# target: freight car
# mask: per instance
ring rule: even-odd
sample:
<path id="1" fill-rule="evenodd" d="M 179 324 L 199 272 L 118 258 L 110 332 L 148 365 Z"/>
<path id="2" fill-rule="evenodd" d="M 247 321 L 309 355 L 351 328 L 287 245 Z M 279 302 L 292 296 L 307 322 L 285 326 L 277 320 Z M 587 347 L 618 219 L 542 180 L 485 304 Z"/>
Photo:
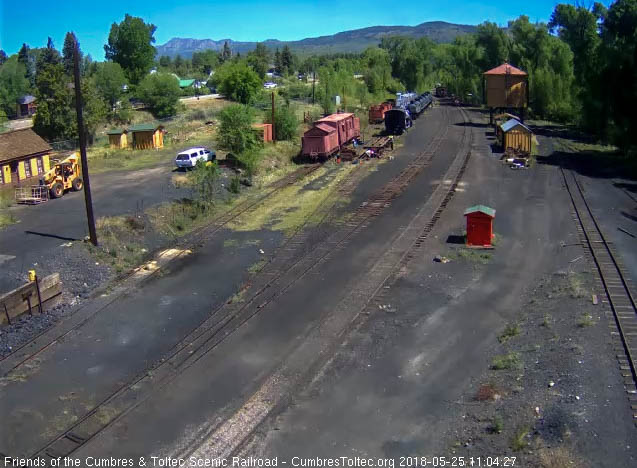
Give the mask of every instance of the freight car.
<path id="1" fill-rule="evenodd" d="M 369 123 L 379 123 L 384 121 L 384 116 L 386 111 L 390 110 L 393 106 L 391 102 L 386 101 L 379 105 L 371 106 L 369 110 Z"/>
<path id="2" fill-rule="evenodd" d="M 432 98 L 430 93 L 424 93 L 416 99 L 409 104 L 408 109 L 411 116 L 415 118 L 421 114 L 432 102 Z"/>
<path id="3" fill-rule="evenodd" d="M 407 109 L 409 103 L 418 97 L 419 96 L 415 93 L 407 92 L 409 93 L 396 93 L 396 102 L 395 107 L 403 109 Z"/>
<path id="4" fill-rule="evenodd" d="M 436 92 L 436 97 L 441 98 L 443 98 L 447 96 L 447 88 L 443 86 L 439 85 L 436 87 L 435 94 Z"/>
<path id="5" fill-rule="evenodd" d="M 338 152 L 347 144 L 353 140 L 360 137 L 360 119 L 351 113 L 338 113 L 329 115 L 314 122 L 313 127 L 306 132 L 302 138 L 302 148 L 301 155 L 309 157 L 313 159 L 323 158 L 327 158 Z"/>
<path id="6" fill-rule="evenodd" d="M 390 134 L 399 135 L 412 126 L 412 120 L 408 110 L 397 108 L 393 108 L 395 109 L 390 110 L 385 113 L 385 125 L 386 131 Z"/>

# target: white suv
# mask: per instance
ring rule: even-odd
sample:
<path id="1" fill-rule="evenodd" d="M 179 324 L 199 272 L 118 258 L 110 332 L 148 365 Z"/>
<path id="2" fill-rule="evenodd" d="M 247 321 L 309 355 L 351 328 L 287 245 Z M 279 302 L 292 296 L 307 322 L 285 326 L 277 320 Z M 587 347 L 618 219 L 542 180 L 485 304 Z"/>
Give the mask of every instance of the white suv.
<path id="1" fill-rule="evenodd" d="M 203 147 L 194 147 L 183 151 L 178 154 L 175 160 L 176 167 L 187 169 L 195 167 L 198 161 L 206 162 L 215 160 L 216 156 L 215 152 Z"/>

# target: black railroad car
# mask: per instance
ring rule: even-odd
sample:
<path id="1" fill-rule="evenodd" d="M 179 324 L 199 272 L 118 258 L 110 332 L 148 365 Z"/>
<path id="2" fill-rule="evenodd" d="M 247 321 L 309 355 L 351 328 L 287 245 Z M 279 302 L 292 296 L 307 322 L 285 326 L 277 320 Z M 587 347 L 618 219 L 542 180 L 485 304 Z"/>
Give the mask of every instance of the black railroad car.
<path id="1" fill-rule="evenodd" d="M 398 135 L 402 134 L 405 130 L 412 126 L 412 120 L 409 112 L 403 109 L 395 108 L 385 112 L 385 126 L 386 130 L 389 134 Z"/>

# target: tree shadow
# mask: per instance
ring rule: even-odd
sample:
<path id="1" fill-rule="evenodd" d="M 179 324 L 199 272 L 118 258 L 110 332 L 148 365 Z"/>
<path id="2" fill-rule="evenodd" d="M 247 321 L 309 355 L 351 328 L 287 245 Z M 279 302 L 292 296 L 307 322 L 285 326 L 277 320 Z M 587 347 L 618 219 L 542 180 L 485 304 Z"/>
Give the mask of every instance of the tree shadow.
<path id="1" fill-rule="evenodd" d="M 461 123 L 457 123 L 453 124 L 456 126 L 463 127 L 484 128 L 487 128 L 492 127 L 487 123 L 467 122 L 459 122 Z"/>
<path id="2" fill-rule="evenodd" d="M 550 165 L 572 170 L 581 175 L 592 178 L 605 179 L 620 178 L 624 179 L 637 180 L 637 165 L 635 161 L 616 152 L 612 151 L 589 150 L 575 153 L 571 153 L 562 151 L 555 151 L 548 156 L 536 156 L 536 162 L 540 165 Z M 628 184 L 633 190 L 635 188 L 634 184 Z"/>
<path id="3" fill-rule="evenodd" d="M 58 235 L 49 233 L 45 233 L 27 230 L 26 229 L 25 234 L 37 235 L 38 236 L 52 238 L 68 241 L 78 241 L 82 239 L 63 236 Z"/>

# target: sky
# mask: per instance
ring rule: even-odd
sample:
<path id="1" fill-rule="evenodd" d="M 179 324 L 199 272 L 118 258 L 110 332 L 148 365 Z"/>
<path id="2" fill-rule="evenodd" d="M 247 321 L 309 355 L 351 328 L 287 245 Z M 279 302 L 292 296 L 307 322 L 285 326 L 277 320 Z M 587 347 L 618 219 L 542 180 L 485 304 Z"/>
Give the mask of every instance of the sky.
<path id="1" fill-rule="evenodd" d="M 173 37 L 220 40 L 228 38 L 238 41 L 261 41 L 266 39 L 295 40 L 377 25 L 415 25 L 428 21 L 444 21 L 463 24 L 478 24 L 487 20 L 503 25 L 522 14 L 528 15 L 532 21 L 548 21 L 555 4 L 569 1 L 538 0 L 519 2 L 508 0 L 454 0 L 450 1 L 410 0 L 395 2 L 384 0 L 351 1 L 335 0 L 330 2 L 323 0 L 227 0 L 223 1 L 117 0 L 29 0 L 24 2 L 16 0 L 0 0 L 0 47 L 9 55 L 16 53 L 25 41 L 30 47 L 44 47 L 49 35 L 57 48 L 61 50 L 66 31 L 74 31 L 84 52 L 90 54 L 96 60 L 104 60 L 104 47 L 112 23 L 121 21 L 126 13 L 140 17 L 156 26 L 155 45 L 163 44 Z"/>

